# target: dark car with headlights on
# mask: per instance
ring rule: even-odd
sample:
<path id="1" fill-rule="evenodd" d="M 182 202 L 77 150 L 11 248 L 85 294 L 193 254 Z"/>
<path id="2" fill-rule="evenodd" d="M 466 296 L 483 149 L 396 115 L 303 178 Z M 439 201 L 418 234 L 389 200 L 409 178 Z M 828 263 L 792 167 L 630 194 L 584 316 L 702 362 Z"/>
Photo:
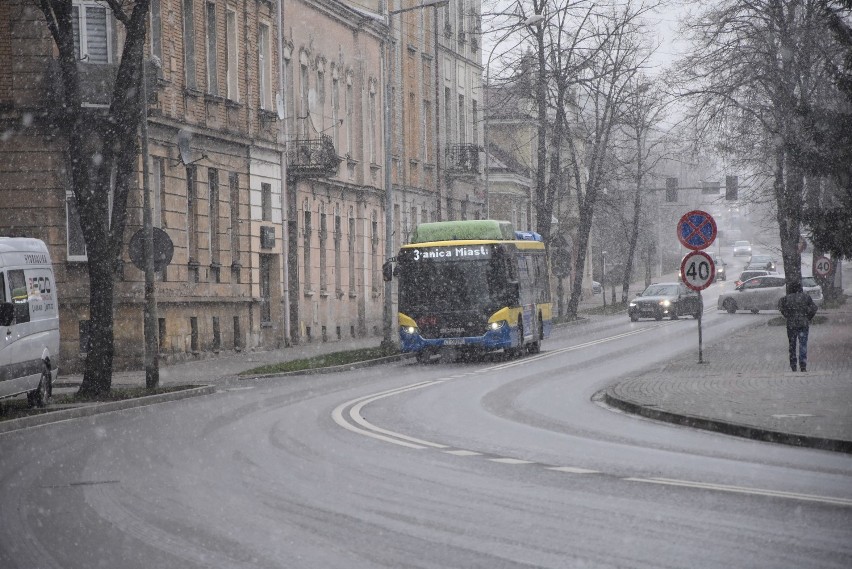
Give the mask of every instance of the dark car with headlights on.
<path id="1" fill-rule="evenodd" d="M 669 317 L 674 320 L 681 316 L 690 315 L 697 319 L 703 310 L 701 298 L 697 292 L 690 289 L 682 283 L 672 282 L 650 285 L 638 296 L 629 303 L 628 312 L 631 321 L 635 322 L 640 318 L 653 318 L 660 321 L 663 317 Z"/>
<path id="2" fill-rule="evenodd" d="M 769 255 L 758 254 L 752 256 L 745 270 L 759 270 L 776 271 L 776 265 L 774 259 Z"/>

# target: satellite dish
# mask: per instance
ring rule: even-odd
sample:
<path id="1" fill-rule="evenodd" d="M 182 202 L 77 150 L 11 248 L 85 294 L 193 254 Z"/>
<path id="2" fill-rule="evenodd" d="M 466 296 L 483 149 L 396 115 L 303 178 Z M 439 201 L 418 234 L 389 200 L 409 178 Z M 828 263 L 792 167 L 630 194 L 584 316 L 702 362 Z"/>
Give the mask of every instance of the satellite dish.
<path id="1" fill-rule="evenodd" d="M 308 96 L 308 105 L 309 113 L 313 115 L 317 115 L 317 94 L 315 89 L 309 89 Z"/>
<path id="2" fill-rule="evenodd" d="M 185 164 L 190 164 L 192 161 L 190 143 L 192 135 L 189 131 L 182 129 L 178 132 L 177 138 L 178 148 L 181 161 Z"/>
<path id="3" fill-rule="evenodd" d="M 285 111 L 283 98 L 280 92 L 276 94 L 276 107 L 277 115 L 279 120 L 285 120 Z"/>

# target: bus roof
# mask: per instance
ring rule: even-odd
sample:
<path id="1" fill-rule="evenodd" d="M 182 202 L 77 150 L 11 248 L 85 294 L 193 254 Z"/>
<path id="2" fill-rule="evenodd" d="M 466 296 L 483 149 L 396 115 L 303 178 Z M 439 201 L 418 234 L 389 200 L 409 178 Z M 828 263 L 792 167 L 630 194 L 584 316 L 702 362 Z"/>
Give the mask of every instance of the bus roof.
<path id="1" fill-rule="evenodd" d="M 457 221 L 451 221 L 424 223 L 417 226 L 412 235 L 411 243 L 422 243 L 444 241 L 475 240 L 515 240 L 516 238 L 512 224 L 508 221 L 490 220 L 461 220 Z"/>
<path id="2" fill-rule="evenodd" d="M 425 245 L 432 247 L 443 247 L 479 245 L 506 244 L 511 246 L 519 250 L 539 250 L 543 251 L 545 249 L 543 241 L 521 240 L 510 240 L 501 239 L 497 240 L 491 239 L 469 239 L 467 240 L 452 240 L 438 241 L 423 243 L 412 243 L 401 246 L 401 249 L 412 249 L 421 248 Z"/>

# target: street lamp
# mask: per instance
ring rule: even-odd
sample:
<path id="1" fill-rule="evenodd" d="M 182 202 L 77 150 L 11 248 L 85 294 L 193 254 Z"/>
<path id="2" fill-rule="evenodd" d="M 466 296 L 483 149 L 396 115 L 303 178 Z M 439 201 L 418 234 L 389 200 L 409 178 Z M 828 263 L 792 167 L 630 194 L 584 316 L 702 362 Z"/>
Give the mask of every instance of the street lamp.
<path id="1" fill-rule="evenodd" d="M 485 217 L 490 220 L 490 201 L 488 131 L 488 120 L 490 108 L 488 99 L 489 95 L 490 77 L 490 64 L 496 48 L 516 30 L 516 26 L 512 26 L 494 45 L 490 51 L 486 65 L 486 76 L 484 98 L 485 113 L 483 127 L 483 137 L 485 157 L 484 156 L 485 179 Z M 528 27 L 538 24 L 544 20 L 544 16 L 540 14 L 533 14 L 520 23 Z"/>
<path id="2" fill-rule="evenodd" d="M 393 34 L 393 23 L 392 16 L 402 13 L 424 8 L 446 6 L 450 0 L 431 0 L 415 6 L 394 10 L 390 10 L 386 0 L 383 11 L 386 11 L 387 29 L 381 52 L 381 65 L 385 86 L 384 101 L 384 144 L 385 158 L 384 162 L 385 200 L 385 224 L 386 228 L 385 245 L 385 261 L 389 262 L 393 257 L 395 252 L 393 241 L 393 192 L 391 171 L 392 165 L 392 128 L 391 124 L 392 110 L 391 102 L 392 90 L 390 67 L 392 61 L 391 46 Z M 393 334 L 394 327 L 393 320 L 392 281 L 386 279 L 384 289 L 383 320 L 383 338 L 382 345 L 388 347 L 395 345 Z M 435 65 L 438 66 L 437 40 L 434 47 L 435 51 Z"/>

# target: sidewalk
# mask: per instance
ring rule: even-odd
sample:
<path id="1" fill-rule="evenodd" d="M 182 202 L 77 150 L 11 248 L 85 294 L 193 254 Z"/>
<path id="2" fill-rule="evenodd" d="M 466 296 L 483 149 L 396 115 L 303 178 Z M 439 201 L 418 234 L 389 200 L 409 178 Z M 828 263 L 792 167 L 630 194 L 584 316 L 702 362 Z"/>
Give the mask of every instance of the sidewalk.
<path id="1" fill-rule="evenodd" d="M 724 341 L 705 347 L 703 355 L 704 364 L 697 364 L 697 352 L 669 362 L 665 366 L 622 381 L 605 389 L 604 399 L 609 405 L 646 417 L 753 439 L 852 453 L 852 307 L 848 303 L 837 309 L 819 311 L 828 318 L 828 323 L 811 326 L 808 347 L 808 372 L 791 372 L 788 361 L 786 327 L 761 324 L 741 330 Z"/>

